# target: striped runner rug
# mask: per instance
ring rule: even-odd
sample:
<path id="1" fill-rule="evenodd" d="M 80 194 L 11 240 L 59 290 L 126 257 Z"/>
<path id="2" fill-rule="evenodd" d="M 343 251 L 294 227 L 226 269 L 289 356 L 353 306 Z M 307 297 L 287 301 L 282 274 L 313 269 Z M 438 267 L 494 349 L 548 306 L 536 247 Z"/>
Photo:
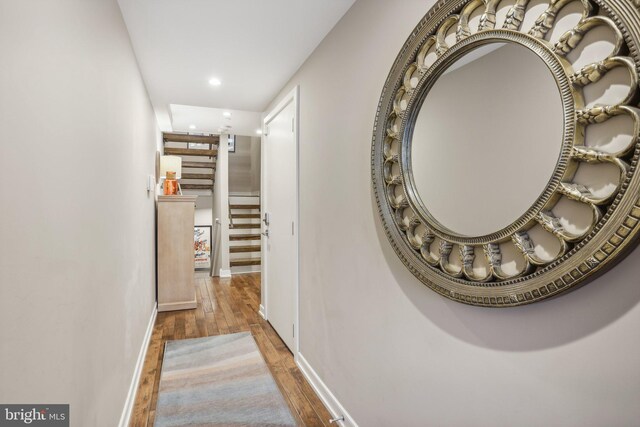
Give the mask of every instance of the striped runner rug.
<path id="1" fill-rule="evenodd" d="M 251 334 L 245 332 L 233 334 L 202 338 L 171 341 L 166 342 L 160 381 L 155 420 L 155 427 L 176 426 L 297 426 L 283 397 L 268 369 Z"/>

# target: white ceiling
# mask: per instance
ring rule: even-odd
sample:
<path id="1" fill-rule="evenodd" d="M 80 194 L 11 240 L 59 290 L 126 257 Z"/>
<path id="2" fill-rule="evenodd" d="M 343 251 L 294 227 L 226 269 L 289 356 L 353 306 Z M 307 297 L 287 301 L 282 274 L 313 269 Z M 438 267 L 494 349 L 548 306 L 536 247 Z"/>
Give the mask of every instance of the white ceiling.
<path id="1" fill-rule="evenodd" d="M 356 0 L 118 0 L 131 38 L 138 62 L 162 130 L 189 131 L 188 124 L 194 124 L 198 127 L 212 127 L 211 123 L 191 123 L 207 115 L 200 109 L 194 110 L 194 118 L 185 117 L 187 106 L 262 112 L 321 41 Z M 222 81 L 222 86 L 214 87 L 207 82 L 214 77 Z M 234 113 L 233 122 L 242 115 Z M 172 122 L 171 114 L 179 111 Z M 211 111 L 212 116 L 221 111 Z"/>
<path id="2" fill-rule="evenodd" d="M 261 129 L 261 119 L 262 113 L 237 110 L 189 106 L 172 104 L 170 107 L 170 112 L 174 131 L 184 131 L 192 133 L 220 133 L 251 136 L 257 136 L 256 130 Z M 231 117 L 224 117 L 223 112 L 231 113 Z"/>

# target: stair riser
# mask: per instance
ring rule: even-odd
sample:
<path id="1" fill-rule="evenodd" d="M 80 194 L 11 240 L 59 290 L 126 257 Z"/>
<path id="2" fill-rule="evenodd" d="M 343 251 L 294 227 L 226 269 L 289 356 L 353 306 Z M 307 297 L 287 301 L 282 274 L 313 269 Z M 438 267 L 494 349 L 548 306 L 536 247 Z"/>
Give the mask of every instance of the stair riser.
<path id="1" fill-rule="evenodd" d="M 249 259 L 255 259 L 260 260 L 261 258 L 261 253 L 259 252 L 255 252 L 251 253 L 240 253 L 230 254 L 230 259 L 229 259 L 231 263 L 236 261 L 240 262 L 244 262 L 244 260 Z"/>

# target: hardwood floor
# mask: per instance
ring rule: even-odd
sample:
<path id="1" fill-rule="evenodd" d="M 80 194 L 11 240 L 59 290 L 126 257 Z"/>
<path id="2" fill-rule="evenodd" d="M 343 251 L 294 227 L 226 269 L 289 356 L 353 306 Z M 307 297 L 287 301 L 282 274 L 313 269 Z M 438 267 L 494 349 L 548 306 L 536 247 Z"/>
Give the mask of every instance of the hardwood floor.
<path id="1" fill-rule="evenodd" d="M 196 277 L 198 304 L 197 309 L 191 310 L 158 313 L 152 337 L 146 357 L 133 411 L 130 426 L 153 426 L 162 361 L 165 341 L 188 338 L 193 338 L 247 331 L 251 332 L 294 417 L 301 426 L 329 426 L 330 415 L 296 366 L 291 353 L 269 323 L 264 320 L 258 313 L 260 301 L 260 273 L 237 275 L 230 279 Z"/>

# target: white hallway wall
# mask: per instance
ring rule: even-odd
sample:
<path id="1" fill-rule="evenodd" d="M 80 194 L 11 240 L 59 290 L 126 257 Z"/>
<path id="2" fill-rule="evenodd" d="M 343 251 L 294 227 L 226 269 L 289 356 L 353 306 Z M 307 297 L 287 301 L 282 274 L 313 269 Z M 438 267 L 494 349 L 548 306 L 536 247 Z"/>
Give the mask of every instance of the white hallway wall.
<path id="1" fill-rule="evenodd" d="M 213 206 L 213 201 L 211 195 L 199 195 L 196 202 L 195 217 L 195 225 L 212 225 L 213 221 L 213 216 L 212 212 Z"/>
<path id="2" fill-rule="evenodd" d="M 238 135 L 236 138 L 235 152 L 229 152 L 229 164 L 228 168 L 229 186 L 229 193 L 244 195 L 258 194 L 260 189 L 260 138 Z"/>
<path id="3" fill-rule="evenodd" d="M 274 101 L 271 108 L 298 83 L 301 91 L 300 146 L 301 352 L 360 426 L 636 426 L 640 415 L 640 341 L 637 334 L 640 323 L 640 250 L 636 250 L 615 269 L 581 289 L 551 301 L 513 309 L 485 309 L 466 306 L 442 298 L 417 281 L 398 260 L 381 227 L 370 181 L 370 143 L 376 110 L 383 84 L 402 44 L 434 1 L 401 1 L 359 0 L 326 38 Z"/>
<path id="4" fill-rule="evenodd" d="M 0 126 L 2 133 L 0 168 L 4 180 L 0 213 L 0 357 L 0 403 L 71 403 L 71 424 L 77 426 L 116 426 L 120 417 L 155 300 L 154 227 L 154 193 L 146 193 L 146 176 L 155 174 L 155 154 L 159 137 L 155 119 L 117 3 L 111 0 L 0 1 L 0 53 L 4 59 L 0 69 Z"/>

